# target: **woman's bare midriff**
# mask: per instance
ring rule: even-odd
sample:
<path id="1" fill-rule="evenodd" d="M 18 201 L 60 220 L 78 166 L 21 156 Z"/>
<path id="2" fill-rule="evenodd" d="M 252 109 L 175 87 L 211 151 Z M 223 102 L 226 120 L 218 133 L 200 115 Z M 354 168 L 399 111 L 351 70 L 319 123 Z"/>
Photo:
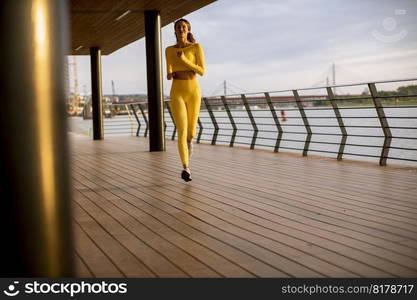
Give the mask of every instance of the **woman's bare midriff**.
<path id="1" fill-rule="evenodd" d="M 186 80 L 192 79 L 196 76 L 194 71 L 177 71 L 172 74 L 173 75 L 173 79 Z"/>

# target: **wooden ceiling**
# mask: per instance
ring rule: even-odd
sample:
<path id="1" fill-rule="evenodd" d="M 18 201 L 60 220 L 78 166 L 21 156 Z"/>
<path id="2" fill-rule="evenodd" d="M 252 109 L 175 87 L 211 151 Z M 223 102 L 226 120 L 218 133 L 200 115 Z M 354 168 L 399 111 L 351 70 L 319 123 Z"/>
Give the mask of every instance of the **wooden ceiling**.
<path id="1" fill-rule="evenodd" d="M 145 36 L 144 19 L 144 10 L 159 10 L 161 15 L 161 26 L 164 26 L 184 16 L 209 4 L 217 0 L 107 0 L 70 0 L 70 16 L 71 44 L 70 55 L 89 55 L 89 47 L 100 47 L 102 55 L 107 55 Z"/>

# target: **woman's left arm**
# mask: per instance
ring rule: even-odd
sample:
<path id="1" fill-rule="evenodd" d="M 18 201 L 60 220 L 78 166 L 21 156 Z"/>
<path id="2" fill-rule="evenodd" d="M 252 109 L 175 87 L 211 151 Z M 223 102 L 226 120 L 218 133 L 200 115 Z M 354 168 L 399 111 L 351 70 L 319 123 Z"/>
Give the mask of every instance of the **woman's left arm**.
<path id="1" fill-rule="evenodd" d="M 196 44 L 196 64 L 192 63 L 190 60 L 185 57 L 184 52 L 180 57 L 180 58 L 184 64 L 188 67 L 193 71 L 197 73 L 201 76 L 203 76 L 205 71 L 205 62 L 204 53 L 202 48 L 200 44 Z"/>
<path id="2" fill-rule="evenodd" d="M 167 74 L 167 79 L 170 80 L 174 77 L 174 75 L 172 65 L 172 60 L 171 56 L 169 52 L 169 47 L 167 47 L 165 51 L 166 58 Z"/>

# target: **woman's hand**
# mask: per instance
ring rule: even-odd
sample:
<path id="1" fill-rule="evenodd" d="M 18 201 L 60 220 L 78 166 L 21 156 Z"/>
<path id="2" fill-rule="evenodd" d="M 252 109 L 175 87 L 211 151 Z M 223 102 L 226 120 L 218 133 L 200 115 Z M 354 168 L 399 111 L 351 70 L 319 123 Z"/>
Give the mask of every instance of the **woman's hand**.
<path id="1" fill-rule="evenodd" d="M 178 53 L 177 51 L 177 57 L 178 57 L 182 59 L 184 55 L 184 52 L 183 51 L 179 51 Z"/>

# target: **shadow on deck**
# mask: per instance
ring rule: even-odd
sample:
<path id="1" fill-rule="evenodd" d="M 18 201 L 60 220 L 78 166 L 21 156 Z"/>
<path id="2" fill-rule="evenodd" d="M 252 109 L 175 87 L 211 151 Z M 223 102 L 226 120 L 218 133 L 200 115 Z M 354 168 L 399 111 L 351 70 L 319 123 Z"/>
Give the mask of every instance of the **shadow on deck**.
<path id="1" fill-rule="evenodd" d="M 174 142 L 167 140 L 167 152 L 148 152 L 148 139 L 133 137 L 110 137 L 102 141 L 92 141 L 89 137 L 71 136 L 74 213 L 74 227 L 78 276 L 93 277 L 417 277 L 417 168 L 381 167 L 371 163 L 341 162 L 329 158 L 303 157 L 299 155 L 197 144 L 191 162 L 193 181 L 187 184 L 180 179 L 181 166 Z"/>

